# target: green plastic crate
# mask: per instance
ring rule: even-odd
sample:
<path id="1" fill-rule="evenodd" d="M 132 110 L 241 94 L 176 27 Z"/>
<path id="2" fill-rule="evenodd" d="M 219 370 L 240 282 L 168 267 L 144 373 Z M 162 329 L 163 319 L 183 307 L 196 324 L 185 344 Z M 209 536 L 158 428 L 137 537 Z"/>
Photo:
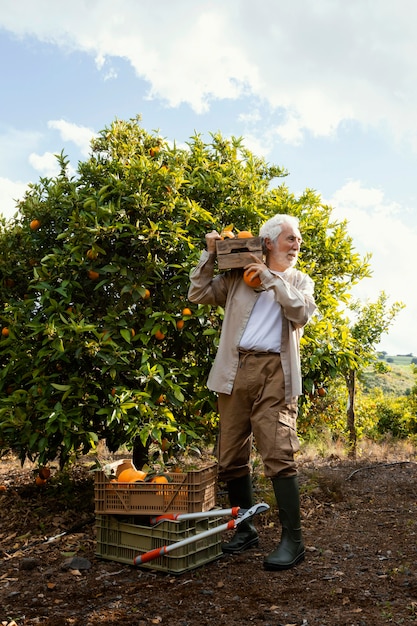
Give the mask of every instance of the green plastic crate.
<path id="1" fill-rule="evenodd" d="M 151 550 L 171 544 L 222 524 L 222 518 L 213 517 L 179 522 L 163 522 L 153 527 L 134 523 L 138 518 L 134 516 L 96 515 L 96 556 L 114 561 L 133 565 L 134 558 Z M 139 566 L 143 568 L 174 574 L 180 574 L 199 567 L 219 558 L 222 554 L 221 545 L 221 532 L 213 534 L 172 551 L 165 555 Z"/>

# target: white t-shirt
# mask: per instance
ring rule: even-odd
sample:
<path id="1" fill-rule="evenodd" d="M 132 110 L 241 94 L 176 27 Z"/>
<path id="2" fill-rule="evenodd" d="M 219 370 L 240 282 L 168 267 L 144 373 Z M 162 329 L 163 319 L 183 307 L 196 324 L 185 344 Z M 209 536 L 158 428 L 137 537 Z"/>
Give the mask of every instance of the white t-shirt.
<path id="1" fill-rule="evenodd" d="M 260 292 L 241 339 L 239 347 L 245 350 L 264 351 L 279 353 L 281 349 L 281 343 L 282 315 L 280 305 L 276 302 L 273 289 Z"/>

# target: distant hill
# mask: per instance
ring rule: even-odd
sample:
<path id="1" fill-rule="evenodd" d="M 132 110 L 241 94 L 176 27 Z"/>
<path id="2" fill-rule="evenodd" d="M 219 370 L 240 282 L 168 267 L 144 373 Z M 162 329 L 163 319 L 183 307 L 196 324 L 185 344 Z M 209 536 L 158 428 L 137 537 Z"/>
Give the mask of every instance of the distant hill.
<path id="1" fill-rule="evenodd" d="M 376 388 L 380 388 L 385 395 L 403 396 L 409 394 L 411 389 L 417 382 L 416 378 L 413 372 L 413 366 L 412 361 L 416 359 L 413 355 L 399 355 L 393 356 L 384 354 L 380 359 L 390 370 L 385 373 L 376 373 L 373 368 L 369 368 L 361 377 L 361 382 L 363 391 L 370 391 Z"/>

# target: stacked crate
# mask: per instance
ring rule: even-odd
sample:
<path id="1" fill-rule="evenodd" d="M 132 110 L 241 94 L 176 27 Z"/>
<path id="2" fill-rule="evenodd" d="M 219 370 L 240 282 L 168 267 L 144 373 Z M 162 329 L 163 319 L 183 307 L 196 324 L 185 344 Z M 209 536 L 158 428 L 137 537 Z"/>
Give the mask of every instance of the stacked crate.
<path id="1" fill-rule="evenodd" d="M 168 483 L 137 482 L 133 483 L 119 483 L 116 478 L 125 469 L 132 467 L 131 461 L 125 460 L 95 472 L 95 505 L 97 538 L 96 543 L 96 556 L 110 560 L 132 564 L 135 557 L 155 549 L 174 543 L 215 527 L 220 524 L 217 517 L 207 517 L 179 522 L 163 521 L 152 527 L 151 517 L 172 513 L 197 513 L 207 511 L 215 507 L 217 470 L 215 464 L 198 470 L 181 473 L 167 473 Z M 166 555 L 145 563 L 141 567 L 176 574 L 186 572 L 216 559 L 222 554 L 220 533 L 215 533 L 170 552 Z"/>

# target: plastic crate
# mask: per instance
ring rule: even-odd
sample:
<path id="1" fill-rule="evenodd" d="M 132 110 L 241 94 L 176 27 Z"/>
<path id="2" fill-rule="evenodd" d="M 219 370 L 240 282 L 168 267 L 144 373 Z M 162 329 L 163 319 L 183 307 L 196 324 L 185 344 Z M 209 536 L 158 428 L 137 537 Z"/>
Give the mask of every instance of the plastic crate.
<path id="1" fill-rule="evenodd" d="M 151 550 L 171 544 L 219 525 L 221 518 L 215 517 L 178 522 L 163 522 L 154 527 L 147 526 L 133 523 L 138 519 L 133 516 L 127 518 L 113 515 L 97 515 L 96 520 L 96 556 L 101 558 L 132 565 L 135 557 Z M 204 565 L 222 556 L 221 543 L 221 533 L 214 533 L 209 536 L 173 550 L 165 555 L 141 565 L 140 568 L 162 571 L 173 574 L 180 574 Z"/>
<path id="2" fill-rule="evenodd" d="M 140 482 L 132 483 L 114 483 L 105 471 L 100 470 L 95 473 L 95 514 L 155 515 L 166 513 L 188 513 L 208 511 L 216 505 L 216 489 L 217 467 L 215 463 L 207 467 L 183 473 L 170 473 L 166 474 L 170 481 L 166 484 Z M 131 465 L 131 461 L 123 461 L 116 469 L 115 476 Z"/>

